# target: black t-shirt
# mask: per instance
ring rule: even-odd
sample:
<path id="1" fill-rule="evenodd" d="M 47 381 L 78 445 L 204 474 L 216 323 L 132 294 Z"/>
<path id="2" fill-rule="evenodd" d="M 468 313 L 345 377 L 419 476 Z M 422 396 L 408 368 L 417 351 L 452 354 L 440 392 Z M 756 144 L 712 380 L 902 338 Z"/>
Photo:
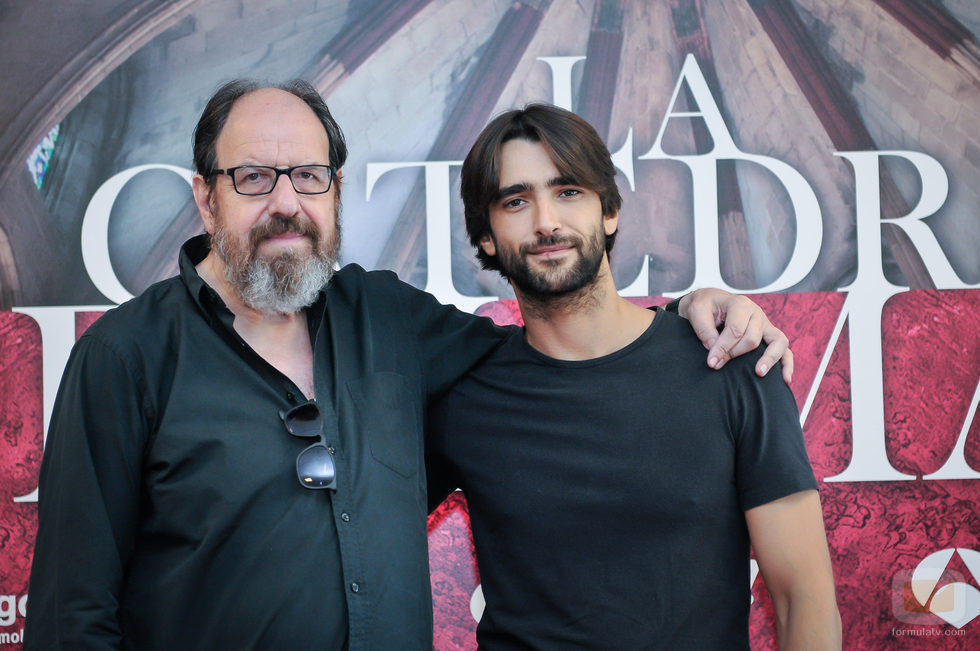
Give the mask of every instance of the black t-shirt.
<path id="1" fill-rule="evenodd" d="M 531 348 L 520 331 L 452 390 L 434 410 L 428 451 L 431 497 L 438 498 L 450 487 L 461 486 L 468 500 L 486 606 L 477 638 L 484 648 L 723 649 L 748 648 L 749 542 L 743 511 L 816 485 L 802 441 L 797 406 L 777 367 L 762 379 L 753 374 L 760 353 L 744 355 L 717 372 L 705 366 L 705 350 L 684 320 L 660 310 L 649 329 L 630 345 L 608 356 L 586 361 L 556 361 Z"/>

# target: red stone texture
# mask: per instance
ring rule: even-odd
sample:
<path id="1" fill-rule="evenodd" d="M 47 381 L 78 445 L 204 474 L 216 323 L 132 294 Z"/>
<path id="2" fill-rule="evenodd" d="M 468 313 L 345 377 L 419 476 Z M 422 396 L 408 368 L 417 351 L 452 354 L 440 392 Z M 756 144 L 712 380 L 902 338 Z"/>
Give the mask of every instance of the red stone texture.
<path id="1" fill-rule="evenodd" d="M 104 312 L 78 312 L 75 316 L 75 322 L 76 340 L 81 337 L 85 330 L 95 322 Z"/>
<path id="2" fill-rule="evenodd" d="M 851 456 L 851 398 L 848 330 L 846 326 L 837 342 L 804 427 L 804 437 L 820 487 L 843 625 L 845 649 L 980 649 L 980 617 L 957 630 L 923 608 L 908 589 L 908 577 L 921 560 L 935 551 L 957 547 L 980 551 L 980 480 L 923 481 L 920 476 L 936 471 L 948 457 L 966 419 L 968 408 L 980 377 L 980 291 L 909 291 L 893 297 L 884 307 L 882 321 L 883 375 L 886 446 L 890 462 L 901 472 L 919 476 L 913 481 L 826 483 L 822 479 L 843 472 Z M 430 539 L 437 628 L 437 649 L 474 649 L 475 622 L 469 613 L 469 598 L 475 586 L 476 569 L 459 564 L 471 551 L 464 499 L 458 493 L 430 518 Z M 795 356 L 792 390 L 802 408 L 845 302 L 843 293 L 757 295 L 752 297 L 789 336 Z M 750 627 L 753 649 L 777 649 L 771 601 L 760 576 L 754 583 Z M 498 301 L 477 310 L 501 323 L 521 323 L 516 301 Z M 980 468 L 980 419 L 974 418 L 967 438 L 966 459 L 973 468 Z M 952 580 L 980 586 L 956 555 L 940 586 Z M 446 593 L 450 585 L 464 592 L 459 595 Z M 640 301 L 662 303 L 663 298 Z"/>
<path id="3" fill-rule="evenodd" d="M 479 582 L 475 553 L 469 527 L 469 519 L 466 501 L 461 492 L 457 491 L 449 496 L 429 518 L 429 551 L 433 603 L 439 605 L 434 608 L 434 649 L 476 649 L 475 622 L 470 611 L 470 599 Z"/>
<path id="4" fill-rule="evenodd" d="M 37 520 L 37 509 L 34 503 L 14 502 L 15 498 L 29 495 L 36 488 L 42 453 L 42 346 L 40 329 L 31 317 L 11 312 L 0 312 L 0 595 L 13 595 L 19 600 L 27 591 Z M 0 631 L 19 631 L 24 623 L 19 616 L 18 621 Z"/>

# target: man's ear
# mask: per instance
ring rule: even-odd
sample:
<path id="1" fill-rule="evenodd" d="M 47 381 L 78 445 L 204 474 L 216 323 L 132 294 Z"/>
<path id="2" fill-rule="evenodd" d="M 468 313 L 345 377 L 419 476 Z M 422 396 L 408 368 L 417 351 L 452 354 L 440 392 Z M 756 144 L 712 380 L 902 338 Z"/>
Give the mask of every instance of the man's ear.
<path id="1" fill-rule="evenodd" d="M 201 174 L 195 174 L 192 180 L 192 189 L 195 204 L 204 223 L 206 231 L 210 234 L 213 234 L 216 223 L 211 204 L 211 188 Z"/>
<path id="2" fill-rule="evenodd" d="M 341 197 L 341 193 L 343 177 L 343 173 L 341 169 L 338 169 L 334 174 L 332 189 L 334 193 L 335 200 L 335 204 L 334 208 L 337 214 L 338 220 L 340 215 Z"/>
<path id="3" fill-rule="evenodd" d="M 618 225 L 618 211 L 612 214 L 604 216 L 603 223 L 604 221 L 604 230 L 606 235 L 611 235 L 616 232 Z"/>
<path id="4" fill-rule="evenodd" d="M 479 241 L 480 248 L 486 255 L 492 257 L 496 255 L 496 251 L 495 244 L 491 235 L 492 234 L 486 233 Z"/>

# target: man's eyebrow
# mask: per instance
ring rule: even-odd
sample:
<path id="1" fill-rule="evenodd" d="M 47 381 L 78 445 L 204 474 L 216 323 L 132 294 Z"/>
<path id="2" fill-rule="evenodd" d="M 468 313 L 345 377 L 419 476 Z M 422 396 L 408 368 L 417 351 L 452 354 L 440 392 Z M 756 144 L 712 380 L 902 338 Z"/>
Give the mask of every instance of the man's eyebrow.
<path id="1" fill-rule="evenodd" d="M 571 185 L 575 186 L 582 185 L 570 177 L 566 176 L 562 176 L 553 178 L 548 181 L 548 187 L 568 186 Z"/>
<path id="2" fill-rule="evenodd" d="M 533 185 L 526 183 L 518 183 L 499 189 L 494 197 L 494 201 L 498 201 L 508 196 L 525 192 L 529 192 L 533 190 Z"/>
<path id="3" fill-rule="evenodd" d="M 512 195 L 524 192 L 532 192 L 534 189 L 534 185 L 526 182 L 518 183 L 499 189 L 495 195 L 493 200 L 498 201 Z M 578 186 L 580 184 L 570 177 L 564 176 L 549 179 L 546 186 L 550 188 L 565 186 Z"/>

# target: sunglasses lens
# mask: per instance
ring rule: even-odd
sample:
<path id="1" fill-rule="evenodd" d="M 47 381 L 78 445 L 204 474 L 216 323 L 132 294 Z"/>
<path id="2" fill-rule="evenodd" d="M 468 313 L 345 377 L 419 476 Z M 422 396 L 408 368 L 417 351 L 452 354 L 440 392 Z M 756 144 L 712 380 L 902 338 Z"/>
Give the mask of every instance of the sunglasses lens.
<path id="1" fill-rule="evenodd" d="M 336 488 L 336 475 L 334 463 L 332 456 L 323 444 L 315 444 L 302 452 L 297 458 L 297 472 L 301 483 L 308 488 Z"/>
<path id="2" fill-rule="evenodd" d="M 317 437 L 321 432 L 321 421 L 319 409 L 314 403 L 310 402 L 293 408 L 282 417 L 290 434 L 301 437 Z"/>

